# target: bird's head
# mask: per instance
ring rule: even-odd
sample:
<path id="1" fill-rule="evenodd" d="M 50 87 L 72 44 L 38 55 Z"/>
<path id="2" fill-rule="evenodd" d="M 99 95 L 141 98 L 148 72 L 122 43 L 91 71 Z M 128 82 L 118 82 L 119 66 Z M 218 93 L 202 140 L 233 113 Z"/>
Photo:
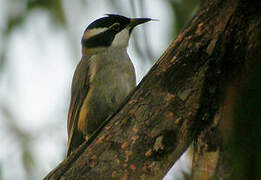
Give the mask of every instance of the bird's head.
<path id="1" fill-rule="evenodd" d="M 120 48 L 121 47 L 127 47 L 128 45 L 130 35 L 134 27 L 140 24 L 147 22 L 151 20 L 150 18 L 129 18 L 119 15 L 112 14 L 108 14 L 108 16 L 107 17 L 103 17 L 92 22 L 86 29 L 83 35 L 81 43 L 82 43 L 82 51 L 83 55 L 91 55 L 102 51 L 110 47 Z"/>

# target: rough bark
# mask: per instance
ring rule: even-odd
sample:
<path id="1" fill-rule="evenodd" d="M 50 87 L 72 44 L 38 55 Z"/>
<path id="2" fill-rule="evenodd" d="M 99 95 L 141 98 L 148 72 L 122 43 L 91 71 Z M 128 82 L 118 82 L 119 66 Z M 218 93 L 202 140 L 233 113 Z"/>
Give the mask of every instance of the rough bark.
<path id="1" fill-rule="evenodd" d="M 215 1 L 211 0 L 205 2 L 202 7 L 187 27 L 169 47 L 134 91 L 126 100 L 121 107 L 106 123 L 103 129 L 88 142 L 83 143 L 69 158 L 65 160 L 44 179 L 161 179 L 191 143 L 193 139 L 205 139 L 203 144 L 198 146 L 198 152 L 203 152 L 201 157 L 205 156 L 205 150 L 201 148 L 210 143 L 212 148 L 204 148 L 208 151 L 216 151 L 223 143 L 228 127 L 221 123 L 220 114 L 225 114 L 226 107 L 227 89 L 234 80 L 243 77 L 251 68 L 251 54 L 253 49 L 257 49 L 255 38 L 261 31 L 261 16 L 260 9 L 256 8 L 256 4 L 241 0 L 223 0 Z M 221 162 L 214 166 L 221 178 L 222 174 L 220 169 L 226 169 L 225 163 Z M 219 136 L 216 141 L 213 132 L 217 132 Z M 201 161 L 194 161 L 195 167 Z M 219 131 L 219 127 L 224 128 Z"/>
<path id="2" fill-rule="evenodd" d="M 235 4 L 236 8 L 229 22 L 226 26 L 226 30 L 224 35 L 226 46 L 226 52 L 222 58 L 226 69 L 223 73 L 226 74 L 220 83 L 221 95 L 222 97 L 219 105 L 219 109 L 213 120 L 208 128 L 202 131 L 195 142 L 195 147 L 192 170 L 192 179 L 257 179 L 261 178 L 259 171 L 252 171 L 255 169 L 260 169 L 261 162 L 259 157 L 260 147 L 257 142 L 260 141 L 260 131 L 261 133 L 260 122 L 261 113 L 260 104 L 261 100 L 260 95 L 261 90 L 260 81 L 256 81 L 250 84 L 251 79 L 261 73 L 261 44 L 261 2 L 257 3 L 245 1 L 234 2 L 230 4 Z M 249 137 L 248 134 L 252 131 L 255 136 Z M 255 160 L 255 166 L 251 161 L 250 157 Z M 250 169 L 249 163 L 252 164 Z"/>

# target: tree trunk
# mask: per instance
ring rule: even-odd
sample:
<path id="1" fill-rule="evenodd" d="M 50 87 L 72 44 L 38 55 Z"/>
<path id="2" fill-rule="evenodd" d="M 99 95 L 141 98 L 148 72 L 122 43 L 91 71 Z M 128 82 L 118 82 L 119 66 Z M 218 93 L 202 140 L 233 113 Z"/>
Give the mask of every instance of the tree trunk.
<path id="1" fill-rule="evenodd" d="M 161 179 L 193 141 L 197 139 L 196 148 L 193 164 L 192 176 L 202 179 L 224 178 L 228 180 L 231 175 L 231 163 L 229 167 L 224 154 L 231 155 L 225 152 L 232 136 L 233 128 L 230 115 L 236 102 L 229 99 L 231 87 L 235 88 L 240 80 L 250 74 L 255 62 L 260 64 L 260 52 L 257 57 L 252 54 L 258 51 L 258 42 L 261 31 L 261 11 L 257 4 L 242 0 L 209 0 L 204 3 L 201 8 L 191 21 L 189 25 L 168 48 L 135 90 L 130 95 L 115 114 L 107 120 L 103 127 L 92 136 L 90 141 L 83 143 L 69 158 L 64 160 L 59 166 L 47 175 L 46 179 L 157 179 Z M 217 158 L 211 164 L 212 173 L 206 169 L 207 175 L 196 172 L 204 167 L 208 162 L 206 157 Z M 214 153 L 213 157 L 208 153 Z"/>

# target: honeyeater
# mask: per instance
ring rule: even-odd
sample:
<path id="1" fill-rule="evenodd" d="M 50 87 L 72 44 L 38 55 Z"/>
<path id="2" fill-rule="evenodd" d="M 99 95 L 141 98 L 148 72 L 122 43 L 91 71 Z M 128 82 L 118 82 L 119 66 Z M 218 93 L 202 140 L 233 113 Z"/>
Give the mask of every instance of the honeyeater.
<path id="1" fill-rule="evenodd" d="M 116 111 L 120 104 L 128 94 L 136 85 L 135 71 L 132 63 L 127 53 L 127 48 L 131 32 L 135 26 L 150 21 L 150 18 L 128 18 L 120 15 L 108 14 L 107 16 L 96 20 L 89 25 L 84 32 L 81 42 L 82 46 L 82 57 L 77 67 L 73 77 L 71 92 L 71 100 L 69 109 L 67 126 L 68 132 L 68 138 L 67 157 L 97 129 L 109 115 Z"/>

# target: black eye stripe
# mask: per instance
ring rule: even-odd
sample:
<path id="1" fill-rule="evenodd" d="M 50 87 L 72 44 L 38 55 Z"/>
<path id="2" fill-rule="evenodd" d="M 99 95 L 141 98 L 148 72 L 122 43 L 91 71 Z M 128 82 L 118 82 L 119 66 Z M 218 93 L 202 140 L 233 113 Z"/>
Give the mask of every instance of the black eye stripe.
<path id="1" fill-rule="evenodd" d="M 109 29 L 113 31 L 118 32 L 121 30 L 121 27 L 119 23 L 114 23 Z"/>
<path id="2" fill-rule="evenodd" d="M 85 33 L 87 30 L 94 29 L 105 28 L 109 28 L 109 29 L 94 36 L 89 38 L 90 39 L 82 39 L 81 44 L 82 42 L 82 46 L 89 48 L 98 47 L 107 47 L 111 45 L 114 38 L 116 34 L 122 30 L 130 23 L 130 19 L 126 17 L 118 15 L 109 14 L 108 17 L 104 17 L 97 20 L 93 22 L 86 28 Z"/>
<path id="3" fill-rule="evenodd" d="M 106 30 L 108 31 L 105 31 L 88 39 L 82 39 L 82 46 L 89 48 L 98 47 L 106 47 L 110 46 L 116 34 L 112 31 L 110 30 Z"/>

